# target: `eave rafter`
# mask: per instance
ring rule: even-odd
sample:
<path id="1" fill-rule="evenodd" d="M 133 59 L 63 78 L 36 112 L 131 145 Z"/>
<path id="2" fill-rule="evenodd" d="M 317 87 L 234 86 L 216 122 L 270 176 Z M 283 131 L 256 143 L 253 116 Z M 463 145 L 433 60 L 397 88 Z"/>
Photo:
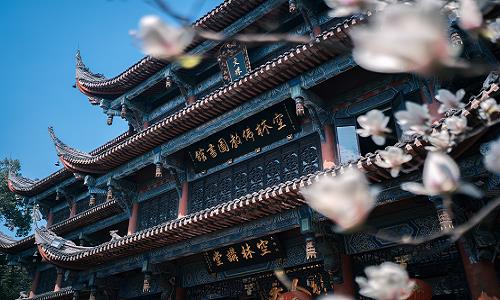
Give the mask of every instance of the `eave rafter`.
<path id="1" fill-rule="evenodd" d="M 55 233 L 60 234 L 64 234 L 81 227 L 120 213 L 123 211 L 117 200 L 110 200 L 98 205 L 94 206 L 67 219 L 59 223 L 49 226 L 49 229 Z M 0 233 L 0 251 L 4 251 L 10 253 L 14 253 L 29 248 L 34 244 L 35 240 L 33 235 L 17 240 Z"/>
<path id="2" fill-rule="evenodd" d="M 9 170 L 7 178 L 8 187 L 11 192 L 18 194 L 22 194 L 30 190 L 38 181 L 34 180 L 18 175 L 13 172 Z"/>
<path id="3" fill-rule="evenodd" d="M 48 130 L 51 138 L 55 146 L 57 154 L 60 160 L 63 164 L 65 168 L 73 172 L 82 172 L 99 173 L 97 165 L 93 169 L 81 168 L 75 167 L 73 162 L 88 160 L 93 158 L 93 155 L 81 151 L 71 147 L 62 142 L 55 134 L 53 127 L 49 127 Z"/>

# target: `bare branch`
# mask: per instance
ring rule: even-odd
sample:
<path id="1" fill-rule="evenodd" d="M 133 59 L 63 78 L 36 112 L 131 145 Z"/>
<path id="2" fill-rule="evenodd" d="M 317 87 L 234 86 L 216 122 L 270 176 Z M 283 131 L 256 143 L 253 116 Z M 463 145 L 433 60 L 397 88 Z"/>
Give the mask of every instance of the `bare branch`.
<path id="1" fill-rule="evenodd" d="M 308 36 L 299 35 L 291 34 L 271 34 L 267 33 L 263 34 L 237 34 L 230 37 L 222 33 L 215 32 L 211 31 L 197 31 L 198 35 L 203 38 L 209 40 L 217 41 L 234 40 L 242 42 L 254 42 L 258 43 L 275 42 L 281 42 L 304 43 L 309 43 L 312 39 Z"/>
<path id="2" fill-rule="evenodd" d="M 478 224 L 492 212 L 498 207 L 500 206 L 500 198 L 496 198 L 495 200 L 490 202 L 485 206 L 476 214 L 465 223 L 454 228 L 454 229 L 446 231 L 441 231 L 427 237 L 419 238 L 413 238 L 409 236 L 396 237 L 386 234 L 382 232 L 368 232 L 370 234 L 378 238 L 380 238 L 390 242 L 407 245 L 417 245 L 434 240 L 440 238 L 445 237 L 449 237 L 451 242 L 456 242 L 460 237 Z"/>
<path id="3" fill-rule="evenodd" d="M 154 5 L 167 15 L 175 19 L 184 25 L 188 25 L 192 21 L 187 17 L 182 15 L 173 10 L 165 1 L 159 0 L 152 0 L 153 3 L 157 5 Z M 148 4 L 151 1 L 147 1 Z"/>

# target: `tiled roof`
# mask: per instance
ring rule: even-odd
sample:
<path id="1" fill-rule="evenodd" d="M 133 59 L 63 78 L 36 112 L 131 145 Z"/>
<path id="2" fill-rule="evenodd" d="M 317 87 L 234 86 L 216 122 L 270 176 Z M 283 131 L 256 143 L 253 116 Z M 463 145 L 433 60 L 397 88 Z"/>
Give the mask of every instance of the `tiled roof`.
<path id="1" fill-rule="evenodd" d="M 126 256 L 182 241 L 260 218 L 303 205 L 304 201 L 299 193 L 300 188 L 310 185 L 324 176 L 335 176 L 343 173 L 346 168 L 357 168 L 365 173 L 372 181 L 379 182 L 391 177 L 388 170 L 374 164 L 377 154 L 369 153 L 368 154 L 352 162 L 282 183 L 210 208 L 141 231 L 114 241 L 108 242 L 84 251 L 68 254 L 49 245 L 39 245 L 39 248 L 47 259 L 61 265 L 78 268 L 94 265 L 117 258 Z M 411 142 L 400 142 L 394 145 L 413 155 L 413 159 L 404 166 L 402 170 L 415 170 L 423 164 L 427 151 L 424 147 L 427 145 L 422 136 L 415 136 Z M 498 84 L 492 84 L 489 89 L 471 100 L 464 109 L 458 110 L 454 115 L 474 116 L 479 107 L 480 102 L 499 89 Z M 436 130 L 443 125 L 446 118 L 443 118 L 433 125 Z M 464 142 L 460 147 L 459 152 L 468 146 Z M 484 124 L 478 126 L 489 126 Z"/>
<path id="2" fill-rule="evenodd" d="M 63 234 L 80 227 L 97 221 L 121 212 L 121 209 L 116 200 L 111 200 L 95 206 L 74 216 L 56 224 L 49 226 L 50 230 L 58 234 Z M 20 240 L 15 240 L 0 233 L 0 251 L 11 252 L 16 252 L 30 247 L 34 245 L 35 240 L 33 235 L 24 238 Z"/>
<path id="3" fill-rule="evenodd" d="M 14 174 L 9 174 L 8 181 L 8 186 L 11 191 L 17 194 L 28 196 L 34 195 L 41 192 L 50 187 L 54 184 L 62 181 L 72 176 L 72 172 L 65 168 L 64 168 L 57 171 L 45 178 L 37 181 L 33 180 Z M 115 138 L 100 146 L 89 153 L 91 155 L 96 155 L 102 152 L 120 142 L 133 135 L 132 131 L 127 131 Z"/>
<path id="4" fill-rule="evenodd" d="M 150 126 L 142 131 L 96 155 L 92 155 L 79 151 L 67 146 L 62 147 L 58 141 L 56 147 L 65 166 L 72 171 L 80 171 L 92 173 L 104 173 L 154 148 L 179 135 L 197 127 L 251 99 L 257 95 L 275 87 L 329 60 L 341 53 L 351 45 L 348 35 L 350 28 L 364 21 L 364 16 L 357 16 L 346 20 L 321 34 L 308 44 L 297 46 L 277 57 L 267 62 L 240 79 L 216 90 L 194 103 Z"/>
<path id="5" fill-rule="evenodd" d="M 85 94 L 90 96 L 95 95 L 119 95 L 127 91 L 136 86 L 166 66 L 167 63 L 148 56 L 145 57 L 122 73 L 112 78 L 107 79 L 101 74 L 94 74 L 87 68 L 81 59 L 79 52 L 77 53 L 76 78 L 78 88 Z M 265 1 L 263 0 L 227 0 L 222 3 L 195 22 L 194 21 L 193 27 L 206 30 L 219 31 L 223 29 Z M 195 41 L 192 43 L 197 43 L 200 41 Z"/>
<path id="6" fill-rule="evenodd" d="M 38 300 L 61 299 L 67 299 L 72 298 L 74 291 L 72 287 L 65 287 L 58 291 L 52 291 L 37 295 L 29 299 Z"/>

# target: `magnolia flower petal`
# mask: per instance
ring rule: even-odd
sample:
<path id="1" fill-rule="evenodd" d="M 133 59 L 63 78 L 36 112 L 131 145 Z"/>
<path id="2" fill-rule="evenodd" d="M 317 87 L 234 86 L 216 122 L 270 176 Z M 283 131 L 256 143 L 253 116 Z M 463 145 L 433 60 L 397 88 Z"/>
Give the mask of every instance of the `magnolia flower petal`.
<path id="1" fill-rule="evenodd" d="M 494 142 L 492 142 L 487 153 L 486 154 L 484 158 L 484 164 L 487 170 L 488 170 L 493 173 L 500 174 L 500 139 L 499 139 Z"/>
<path id="2" fill-rule="evenodd" d="M 412 182 L 406 182 L 401 185 L 401 189 L 412 193 L 418 195 L 430 195 L 429 193 L 424 186 L 424 185 L 418 183 Z"/>
<path id="3" fill-rule="evenodd" d="M 368 130 L 361 128 L 360 129 L 356 129 L 356 132 L 362 137 L 369 137 L 371 134 L 372 133 Z"/>
<path id="4" fill-rule="evenodd" d="M 467 183 L 461 182 L 459 186 L 457 191 L 461 193 L 477 199 L 481 198 L 483 196 L 483 192 L 474 185 L 470 183 Z"/>
<path id="5" fill-rule="evenodd" d="M 451 116 L 445 120 L 445 124 L 451 134 L 458 135 L 462 133 L 467 130 L 467 118 L 464 116 Z"/>
<path id="6" fill-rule="evenodd" d="M 362 67 L 371 71 L 388 73 L 413 72 L 424 74 L 430 73 L 435 65 L 448 61 L 453 60 L 455 54 L 447 38 L 445 20 L 439 12 L 438 4 L 434 1 L 419 0 L 412 4 L 402 3 L 389 5 L 381 12 L 374 16 L 370 24 L 351 30 L 350 35 L 354 43 L 353 56 L 355 61 Z"/>
<path id="7" fill-rule="evenodd" d="M 156 58 L 168 60 L 175 57 L 182 55 L 184 50 L 193 40 L 195 34 L 191 27 L 173 27 L 163 22 L 158 16 L 149 15 L 141 18 L 139 25 L 139 32 L 138 36 L 142 41 L 142 46 L 143 50 L 146 54 Z"/>
<path id="8" fill-rule="evenodd" d="M 454 192 L 458 188 L 458 184 L 460 176 L 460 171 L 457 164 L 455 162 L 450 156 L 440 152 L 430 152 L 428 155 L 424 164 L 423 177 L 423 183 L 428 193 L 434 195 Z"/>
<path id="9" fill-rule="evenodd" d="M 474 0 L 460 0 L 460 8 L 459 13 L 460 17 L 459 22 L 460 27 L 466 30 L 472 30 L 477 29 L 481 27 L 483 22 L 483 17 L 481 12 L 477 4 Z"/>
<path id="10" fill-rule="evenodd" d="M 399 175 L 400 169 L 399 167 L 393 167 L 390 172 L 391 176 L 395 178 L 396 177 Z"/>
<path id="11" fill-rule="evenodd" d="M 372 139 L 375 144 L 381 146 L 383 146 L 385 144 L 386 140 L 385 136 L 376 135 L 372 135 Z"/>
<path id="12" fill-rule="evenodd" d="M 320 180 L 307 187 L 301 189 L 302 194 L 311 208 L 332 220 L 343 230 L 348 230 L 362 224 L 375 205 L 375 196 L 369 186 L 368 182 L 363 173 L 355 169 L 349 168 L 342 174 L 334 177 L 326 176 L 321 177 Z"/>
<path id="13" fill-rule="evenodd" d="M 360 287 L 359 293 L 364 296 L 380 300 L 385 300 L 404 299 L 411 294 L 415 285 L 414 281 L 410 280 L 408 275 L 405 269 L 399 265 L 389 262 L 385 262 L 378 266 L 372 266 L 365 268 L 365 273 L 368 278 L 356 277 L 355 280 Z"/>

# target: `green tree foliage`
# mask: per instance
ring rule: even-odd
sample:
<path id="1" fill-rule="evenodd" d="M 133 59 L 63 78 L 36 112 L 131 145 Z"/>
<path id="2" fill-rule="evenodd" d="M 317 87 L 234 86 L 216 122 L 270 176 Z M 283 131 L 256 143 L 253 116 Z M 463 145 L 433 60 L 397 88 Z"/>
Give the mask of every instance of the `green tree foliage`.
<path id="1" fill-rule="evenodd" d="M 31 279 L 26 269 L 20 266 L 11 266 L 7 265 L 6 254 L 0 253 L 0 299 L 10 300 L 17 299 L 21 291 L 23 291 L 29 294 Z"/>
<path id="2" fill-rule="evenodd" d="M 4 159 L 0 161 L 0 219 L 6 227 L 13 231 L 15 231 L 17 236 L 25 236 L 31 231 L 31 224 L 30 207 L 26 201 L 12 193 L 8 188 L 7 178 L 9 169 L 16 174 L 19 174 L 20 168 L 20 164 L 18 160 Z"/>

